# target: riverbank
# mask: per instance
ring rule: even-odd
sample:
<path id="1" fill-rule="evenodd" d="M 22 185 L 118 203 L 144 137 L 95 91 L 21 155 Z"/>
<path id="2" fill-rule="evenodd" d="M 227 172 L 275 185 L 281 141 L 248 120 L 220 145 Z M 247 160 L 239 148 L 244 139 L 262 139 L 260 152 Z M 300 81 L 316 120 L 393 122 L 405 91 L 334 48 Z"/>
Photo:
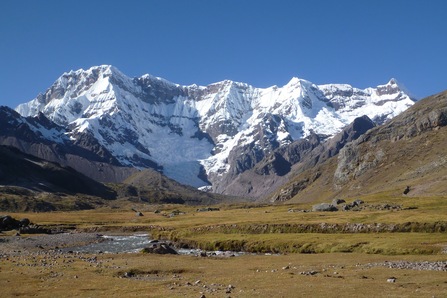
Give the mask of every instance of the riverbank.
<path id="1" fill-rule="evenodd" d="M 17 236 L 13 235 L 9 236 L 4 235 L 0 235 L 0 250 L 2 254 L 9 253 L 7 254 L 30 252 L 56 250 L 64 248 L 75 247 L 98 242 L 104 241 L 100 234 L 94 233 L 60 233 L 56 234 L 49 234 L 33 235 Z"/>

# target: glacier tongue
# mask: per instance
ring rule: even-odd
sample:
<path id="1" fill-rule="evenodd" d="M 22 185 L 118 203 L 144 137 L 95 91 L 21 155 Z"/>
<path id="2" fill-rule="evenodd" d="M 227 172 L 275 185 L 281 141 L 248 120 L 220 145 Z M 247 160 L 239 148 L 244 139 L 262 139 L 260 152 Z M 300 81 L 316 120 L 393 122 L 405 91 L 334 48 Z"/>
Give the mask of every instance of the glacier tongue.
<path id="1" fill-rule="evenodd" d="M 394 78 L 384 85 L 362 90 L 345 84 L 316 85 L 308 81 L 293 77 L 284 87 L 256 88 L 247 84 L 227 80 L 206 86 L 182 86 L 148 74 L 137 78 L 129 78 L 113 66 L 103 65 L 84 70 L 66 72 L 44 93 L 27 103 L 19 105 L 15 110 L 23 116 L 35 116 L 40 112 L 59 125 L 66 127 L 72 139 L 83 133 L 90 133 L 123 164 L 142 168 L 156 165 L 168 176 L 180 182 L 197 187 L 208 185 L 216 186 L 229 173 L 235 174 L 251 167 L 271 151 L 313 133 L 330 136 L 338 132 L 357 117 L 365 115 L 380 123 L 397 115 L 415 102 L 401 89 Z"/>

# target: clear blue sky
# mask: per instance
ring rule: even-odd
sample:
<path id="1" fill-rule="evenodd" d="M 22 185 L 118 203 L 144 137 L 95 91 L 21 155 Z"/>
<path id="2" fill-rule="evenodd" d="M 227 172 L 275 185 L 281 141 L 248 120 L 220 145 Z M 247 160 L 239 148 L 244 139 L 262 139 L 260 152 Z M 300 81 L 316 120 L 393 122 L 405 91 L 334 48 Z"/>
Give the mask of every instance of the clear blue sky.
<path id="1" fill-rule="evenodd" d="M 260 87 L 285 84 L 295 76 L 320 84 L 331 83 L 347 83 L 360 88 L 383 84 L 393 77 L 403 84 L 416 96 L 421 98 L 447 89 L 447 0 L 373 0 L 369 1 L 349 0 L 304 1 L 294 0 L 175 0 L 140 1 L 134 0 L 117 1 L 83 0 L 70 1 L 54 0 L 1 0 L 0 8 L 0 104 L 12 107 L 30 100 L 48 88 L 64 72 L 104 64 L 114 65 L 124 73 L 132 77 L 149 73 L 183 85 L 196 84 L 205 85 L 226 79 L 244 82 Z"/>

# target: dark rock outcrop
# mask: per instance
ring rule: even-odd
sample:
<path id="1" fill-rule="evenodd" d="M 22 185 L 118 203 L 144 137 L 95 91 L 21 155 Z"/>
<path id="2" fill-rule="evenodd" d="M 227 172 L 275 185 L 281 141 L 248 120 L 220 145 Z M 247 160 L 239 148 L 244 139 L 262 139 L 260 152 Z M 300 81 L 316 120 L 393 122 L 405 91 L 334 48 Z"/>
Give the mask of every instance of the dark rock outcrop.
<path id="1" fill-rule="evenodd" d="M 154 242 L 156 243 L 151 243 L 151 246 L 148 247 L 143 249 L 142 251 L 143 253 L 162 254 L 178 254 L 176 250 L 171 247 L 169 243 L 161 242 Z"/>
<path id="2" fill-rule="evenodd" d="M 44 228 L 34 224 L 27 218 L 25 218 L 18 220 L 8 215 L 0 215 L 0 232 L 5 231 L 18 230 L 17 236 L 20 236 L 20 234 L 33 234 L 37 233 L 48 234 L 52 232 L 48 229 Z"/>

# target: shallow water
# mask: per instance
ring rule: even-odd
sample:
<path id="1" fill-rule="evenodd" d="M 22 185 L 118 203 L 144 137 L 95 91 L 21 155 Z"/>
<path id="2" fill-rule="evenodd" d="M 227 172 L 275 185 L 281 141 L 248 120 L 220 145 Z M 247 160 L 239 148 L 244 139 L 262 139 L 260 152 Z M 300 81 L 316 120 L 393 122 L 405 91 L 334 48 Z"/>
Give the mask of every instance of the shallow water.
<path id="1" fill-rule="evenodd" d="M 135 235 L 117 236 L 102 236 L 102 241 L 97 243 L 93 243 L 82 246 L 71 248 L 67 250 L 78 252 L 89 253 L 133 253 L 138 252 L 149 245 L 151 241 L 147 234 L 133 234 Z"/>
<path id="2" fill-rule="evenodd" d="M 135 253 L 140 251 L 144 248 L 149 246 L 153 240 L 149 238 L 148 234 L 136 234 L 132 235 L 116 235 L 112 236 L 108 235 L 101 236 L 101 241 L 97 243 L 93 243 L 81 246 L 68 248 L 64 250 L 69 251 L 87 253 Z M 243 252 L 217 251 L 203 251 L 199 249 L 175 249 L 179 254 L 188 255 L 199 255 L 203 253 L 209 256 L 232 257 L 247 254 Z"/>

